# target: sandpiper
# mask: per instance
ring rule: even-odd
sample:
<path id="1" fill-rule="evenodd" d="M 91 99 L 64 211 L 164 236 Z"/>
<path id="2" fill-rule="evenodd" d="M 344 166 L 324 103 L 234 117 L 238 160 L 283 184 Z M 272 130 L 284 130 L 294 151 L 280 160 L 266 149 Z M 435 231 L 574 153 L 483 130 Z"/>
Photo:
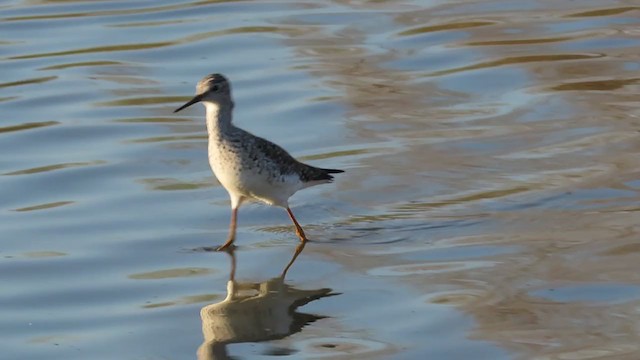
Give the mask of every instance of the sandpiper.
<path id="1" fill-rule="evenodd" d="M 232 122 L 232 112 L 234 105 L 231 95 L 230 84 L 225 77 L 219 74 L 209 74 L 199 81 L 196 87 L 196 96 L 173 112 L 177 112 L 198 102 L 202 102 L 206 111 L 206 123 L 208 134 L 208 157 L 213 173 L 228 192 L 231 200 L 231 219 L 228 240 L 217 250 L 224 250 L 233 244 L 235 238 L 238 208 L 246 200 L 258 201 L 285 208 L 295 227 L 296 233 L 302 243 L 307 241 L 305 234 L 288 205 L 288 199 L 299 190 L 312 186 L 333 181 L 333 173 L 342 173 L 344 170 L 318 168 L 299 162 L 280 146 L 237 127 Z"/>

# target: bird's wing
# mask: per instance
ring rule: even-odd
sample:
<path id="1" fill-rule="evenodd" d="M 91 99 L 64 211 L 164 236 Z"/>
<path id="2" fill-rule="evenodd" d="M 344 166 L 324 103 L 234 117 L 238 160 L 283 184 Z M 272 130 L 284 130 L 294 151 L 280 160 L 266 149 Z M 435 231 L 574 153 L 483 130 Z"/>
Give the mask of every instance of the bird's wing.
<path id="1" fill-rule="evenodd" d="M 325 180 L 329 181 L 333 178 L 327 170 L 311 166 L 300 162 L 293 157 L 288 152 L 278 145 L 263 138 L 255 136 L 254 139 L 254 148 L 268 160 L 278 167 L 283 174 L 298 174 L 303 182 Z"/>

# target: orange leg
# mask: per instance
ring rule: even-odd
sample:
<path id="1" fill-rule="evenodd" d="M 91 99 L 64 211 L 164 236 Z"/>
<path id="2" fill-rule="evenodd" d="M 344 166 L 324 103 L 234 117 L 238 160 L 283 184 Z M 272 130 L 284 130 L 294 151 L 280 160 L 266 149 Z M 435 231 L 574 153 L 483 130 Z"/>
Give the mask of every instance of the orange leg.
<path id="1" fill-rule="evenodd" d="M 306 242 L 308 239 L 306 237 L 302 228 L 297 221 L 295 217 L 289 207 L 287 207 L 286 210 L 288 214 L 295 226 L 296 234 L 300 239 L 301 242 Z"/>
<path id="2" fill-rule="evenodd" d="M 227 240 L 224 244 L 217 249 L 217 251 L 220 251 L 225 250 L 230 246 L 232 245 L 235 239 L 235 236 L 237 224 L 237 215 L 238 209 L 237 207 L 232 209 L 231 219 L 228 239 Z"/>

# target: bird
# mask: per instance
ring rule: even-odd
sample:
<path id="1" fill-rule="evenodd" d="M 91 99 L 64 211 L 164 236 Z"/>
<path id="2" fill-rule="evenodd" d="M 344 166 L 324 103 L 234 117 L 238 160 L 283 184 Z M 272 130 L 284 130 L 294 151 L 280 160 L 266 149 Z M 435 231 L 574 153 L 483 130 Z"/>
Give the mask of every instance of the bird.
<path id="1" fill-rule="evenodd" d="M 285 209 L 294 226 L 296 234 L 302 243 L 308 240 L 303 230 L 289 206 L 288 200 L 293 194 L 302 189 L 321 184 L 332 182 L 334 178 L 332 174 L 343 173 L 343 170 L 319 168 L 298 161 L 279 145 L 235 126 L 232 121 L 234 102 L 232 98 L 230 82 L 222 74 L 214 73 L 206 76 L 197 83 L 195 96 L 173 112 L 176 113 L 196 103 L 202 103 L 205 108 L 208 137 L 208 160 L 214 175 L 229 194 L 231 205 L 231 218 L 228 237 L 225 243 L 216 249 L 220 251 L 225 250 L 232 246 L 235 240 L 239 207 L 246 201 L 260 202 Z"/>

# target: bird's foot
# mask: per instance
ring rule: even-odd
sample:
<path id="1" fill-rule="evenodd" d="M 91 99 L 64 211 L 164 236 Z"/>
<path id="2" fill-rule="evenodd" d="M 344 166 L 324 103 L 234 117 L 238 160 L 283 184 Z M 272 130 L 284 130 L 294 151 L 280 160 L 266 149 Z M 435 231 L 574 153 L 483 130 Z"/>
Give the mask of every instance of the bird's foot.
<path id="1" fill-rule="evenodd" d="M 234 236 L 230 236 L 224 244 L 218 247 L 216 251 L 233 251 L 235 248 L 234 242 L 235 238 Z"/>
<path id="2" fill-rule="evenodd" d="M 308 239 L 303 231 L 296 231 L 296 235 L 297 235 L 301 243 L 304 243 L 308 241 Z"/>
<path id="3" fill-rule="evenodd" d="M 237 248 L 233 243 L 228 243 L 230 244 L 225 243 L 224 245 L 219 246 L 216 250 L 216 251 L 221 252 L 221 251 L 232 252 Z"/>

